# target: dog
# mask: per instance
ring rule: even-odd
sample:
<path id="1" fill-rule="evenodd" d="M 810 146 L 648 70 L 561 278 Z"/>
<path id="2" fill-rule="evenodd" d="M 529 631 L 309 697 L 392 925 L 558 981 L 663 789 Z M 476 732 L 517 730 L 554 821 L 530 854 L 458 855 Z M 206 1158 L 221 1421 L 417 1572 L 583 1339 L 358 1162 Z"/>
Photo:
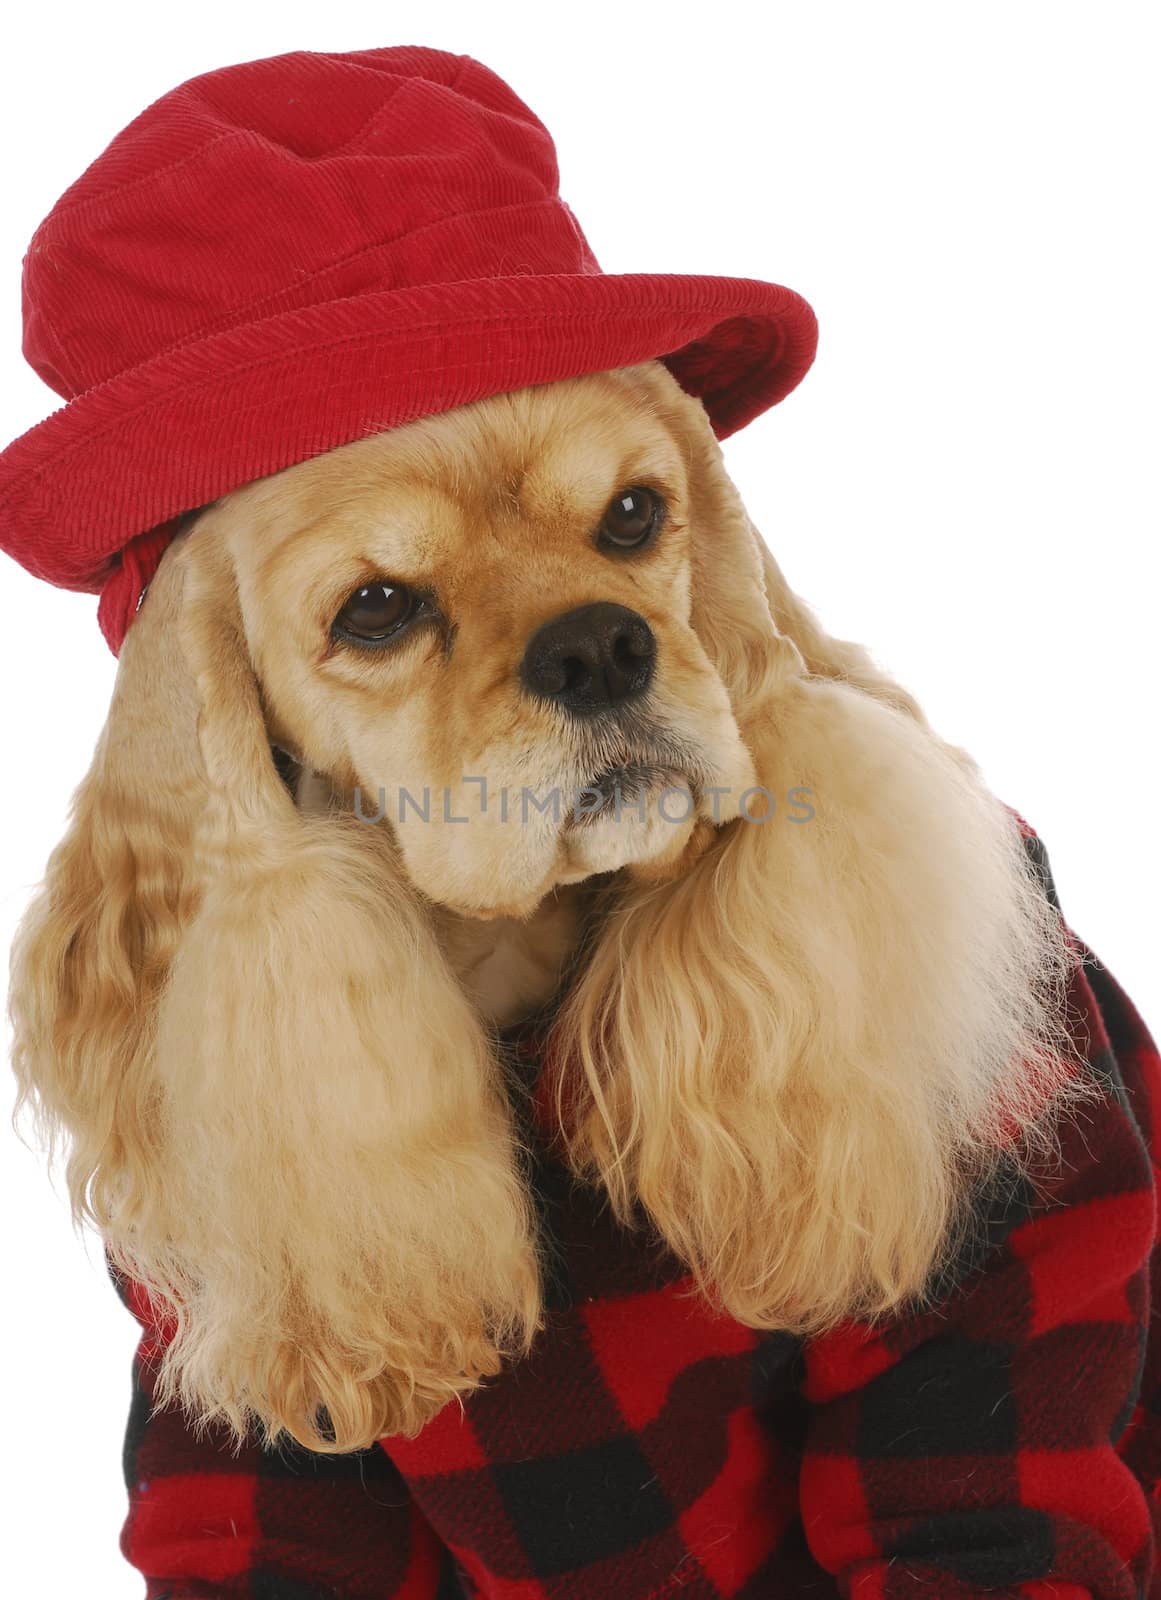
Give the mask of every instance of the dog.
<path id="1" fill-rule="evenodd" d="M 795 594 L 746 513 L 703 408 L 656 360 L 493 396 L 350 443 L 233 490 L 191 515 L 168 549 L 125 642 L 107 727 L 14 951 L 12 1000 L 19 1093 L 52 1146 L 67 1146 L 71 1201 L 167 1326 L 155 1394 L 198 1427 L 332 1457 L 410 1438 L 531 1355 L 546 1326 L 545 1263 L 497 1042 L 506 1028 L 549 1017 L 552 1114 L 567 1171 L 626 1231 L 644 1217 L 709 1314 L 808 1341 L 861 1319 L 875 1327 L 915 1306 L 973 1229 L 973 1200 L 1004 1158 L 1023 1174 L 1054 1170 L 1061 1127 L 1093 1114 L 1098 1095 L 1064 1011 L 1077 951 L 1027 852 L 1027 829 L 862 646 L 833 638 Z"/>

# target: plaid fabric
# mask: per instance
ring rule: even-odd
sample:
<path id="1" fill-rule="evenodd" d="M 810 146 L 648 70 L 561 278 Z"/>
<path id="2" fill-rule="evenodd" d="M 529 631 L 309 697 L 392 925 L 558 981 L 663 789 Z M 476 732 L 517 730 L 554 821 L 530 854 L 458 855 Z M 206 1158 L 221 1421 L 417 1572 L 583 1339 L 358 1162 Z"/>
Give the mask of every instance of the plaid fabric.
<path id="1" fill-rule="evenodd" d="M 1080 943 L 1069 1011 L 1103 1098 L 1064 1131 L 1060 1175 L 1035 1190 L 1003 1178 L 980 1197 L 981 1237 L 944 1277 L 937 1309 L 872 1329 L 851 1322 L 814 1342 L 749 1330 L 702 1308 L 678 1262 L 614 1227 L 595 1196 L 574 1187 L 553 1157 L 534 1090 L 542 1032 L 535 1024 L 507 1035 L 516 1110 L 538 1154 L 531 1178 L 555 1261 L 548 1287 L 549 1322 L 530 1358 L 431 1422 L 417 1437 L 337 1459 L 248 1447 L 235 1457 L 214 1434 L 196 1441 L 173 1412 L 150 1413 L 156 1338 L 135 1285 L 118 1286 L 143 1323 L 124 1459 L 130 1506 L 121 1548 L 146 1579 L 148 1600 L 483 1600 L 829 1600 L 892 1600 L 903 1595 L 958 1600 L 986 1591 L 1036 1600 L 1161 1600 L 1153 1569 L 1154 1534 L 1161 1529 L 1161 1355 L 1145 1338 L 1158 1264 L 1155 1240 L 1154 1108 L 1161 1103 L 1161 1060 L 1132 1004 Z M 1051 896 L 1051 878 L 1038 840 L 1027 840 Z"/>

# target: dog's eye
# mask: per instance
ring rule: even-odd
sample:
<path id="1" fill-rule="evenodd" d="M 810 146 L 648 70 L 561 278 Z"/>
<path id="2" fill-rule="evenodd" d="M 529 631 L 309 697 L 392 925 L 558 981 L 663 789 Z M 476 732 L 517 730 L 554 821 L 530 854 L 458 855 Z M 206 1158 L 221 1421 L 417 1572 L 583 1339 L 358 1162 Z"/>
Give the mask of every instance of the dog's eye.
<path id="1" fill-rule="evenodd" d="M 645 544 L 663 521 L 665 507 L 661 497 L 654 491 L 644 487 L 635 486 L 622 490 L 616 495 L 607 508 L 599 530 L 599 543 L 619 549 L 637 548 Z"/>
<path id="2" fill-rule="evenodd" d="M 369 643 L 380 643 L 395 634 L 423 608 L 424 600 L 405 585 L 381 581 L 360 587 L 349 596 L 335 618 L 332 630 L 341 636 Z"/>

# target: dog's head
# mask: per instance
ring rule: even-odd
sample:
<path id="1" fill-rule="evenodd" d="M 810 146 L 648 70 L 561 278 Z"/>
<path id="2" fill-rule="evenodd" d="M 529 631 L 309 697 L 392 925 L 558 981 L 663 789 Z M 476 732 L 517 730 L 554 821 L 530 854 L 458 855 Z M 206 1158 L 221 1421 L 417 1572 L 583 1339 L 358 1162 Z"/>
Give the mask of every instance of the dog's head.
<path id="1" fill-rule="evenodd" d="M 536 1238 L 493 1040 L 437 940 L 437 914 L 527 915 L 563 885 L 600 874 L 600 917 L 552 1030 L 567 1159 L 628 1224 L 640 1205 L 713 1303 L 753 1326 L 815 1330 L 847 1315 L 886 1311 L 919 1292 L 952 1235 L 967 1184 L 1012 1122 L 1035 1130 L 1064 1038 L 1056 1015 L 1068 947 L 1025 860 L 1015 821 L 860 648 L 830 638 L 789 590 L 742 508 L 703 409 L 656 363 L 500 396 L 350 445 L 225 495 L 170 546 L 124 645 L 109 723 L 15 950 L 15 1069 L 48 1134 L 68 1137 L 72 1201 L 172 1320 L 159 1391 L 242 1432 L 255 1418 L 318 1449 L 348 1449 L 421 1423 L 532 1340 L 541 1318 Z M 306 813 L 279 777 L 272 744 L 323 778 L 331 803 Z"/>
<path id="2" fill-rule="evenodd" d="M 270 734 L 314 770 L 328 775 L 357 814 L 380 816 L 394 832 L 409 879 L 431 899 L 472 915 L 526 914 L 554 887 L 635 863 L 660 867 L 739 812 L 739 800 L 756 779 L 704 621 L 720 585 L 734 583 L 754 607 L 762 601 L 756 551 L 716 547 L 711 519 L 697 513 L 697 466 L 712 440 L 703 413 L 656 364 L 503 395 L 354 444 L 241 490 L 201 517 L 188 551 L 169 559 L 205 564 L 215 543 L 218 605 L 224 614 L 238 601 L 247 659 L 258 672 Z"/>

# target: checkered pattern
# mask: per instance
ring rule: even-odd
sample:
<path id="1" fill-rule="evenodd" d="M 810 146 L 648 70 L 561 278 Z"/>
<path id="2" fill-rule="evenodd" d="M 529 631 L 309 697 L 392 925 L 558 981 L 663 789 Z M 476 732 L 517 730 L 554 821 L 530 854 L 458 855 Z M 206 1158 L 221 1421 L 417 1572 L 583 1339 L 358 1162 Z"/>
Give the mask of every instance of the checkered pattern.
<path id="1" fill-rule="evenodd" d="M 548 1286 L 548 1324 L 529 1358 L 429 1424 L 417 1438 L 334 1459 L 294 1449 L 229 1453 L 215 1435 L 196 1441 L 173 1412 L 149 1413 L 155 1337 L 135 1286 L 118 1286 L 143 1323 L 124 1461 L 130 1503 L 121 1548 L 147 1579 L 147 1600 L 670 1600 L 964 1599 L 985 1591 L 1032 1600 L 1161 1600 L 1153 1572 L 1153 1532 L 1161 1532 L 1161 1340 L 1146 1349 L 1151 1283 L 1160 1290 L 1155 1239 L 1154 1108 L 1161 1104 L 1161 1061 L 1131 1002 L 1080 944 L 1069 1009 L 1103 1100 L 1064 1130 L 1061 1174 L 1033 1191 L 1008 1177 L 980 1196 L 981 1233 L 939 1284 L 938 1309 L 873 1329 L 850 1323 L 814 1342 L 749 1330 L 702 1307 L 674 1259 L 615 1227 L 595 1196 L 575 1188 L 553 1157 L 535 1092 L 541 1032 L 535 1025 L 507 1035 L 515 1110 L 536 1153 L 530 1178 L 555 1259 Z M 1027 840 L 1053 894 L 1039 842 Z"/>

